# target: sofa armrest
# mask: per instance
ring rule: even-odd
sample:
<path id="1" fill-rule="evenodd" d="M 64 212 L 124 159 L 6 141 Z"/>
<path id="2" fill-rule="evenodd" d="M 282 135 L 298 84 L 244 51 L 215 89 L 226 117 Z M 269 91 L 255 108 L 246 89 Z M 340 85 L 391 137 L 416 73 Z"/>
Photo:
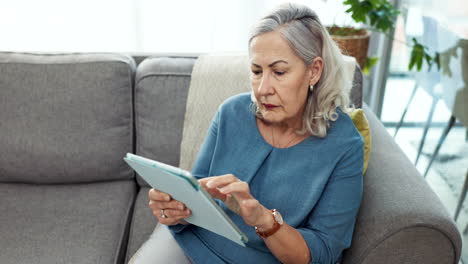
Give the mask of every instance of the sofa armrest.
<path id="1" fill-rule="evenodd" d="M 460 234 L 442 203 L 423 178 L 399 147 L 367 105 L 362 106 L 370 124 L 372 139 L 371 153 L 368 170 L 364 176 L 364 190 L 362 203 L 358 217 L 351 247 L 344 254 L 343 263 L 378 263 L 382 264 L 391 263 L 452 263 L 457 264 L 461 253 L 461 239 Z"/>

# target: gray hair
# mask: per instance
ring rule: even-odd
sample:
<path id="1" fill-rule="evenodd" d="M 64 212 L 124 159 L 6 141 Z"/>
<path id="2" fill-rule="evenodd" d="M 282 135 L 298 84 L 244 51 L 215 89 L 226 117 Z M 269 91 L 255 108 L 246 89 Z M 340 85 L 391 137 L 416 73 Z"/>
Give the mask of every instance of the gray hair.
<path id="1" fill-rule="evenodd" d="M 264 17 L 254 25 L 250 34 L 249 43 L 249 48 L 251 42 L 255 37 L 268 32 L 277 31 L 289 44 L 297 56 L 301 58 L 308 67 L 316 57 L 321 57 L 323 61 L 323 68 L 321 78 L 314 87 L 313 91 L 309 92 L 303 117 L 302 128 L 295 132 L 302 135 L 308 132 L 315 136 L 322 137 L 326 137 L 328 129 L 330 126 L 330 121 L 336 121 L 338 117 L 336 110 L 338 106 L 345 112 L 349 112 L 349 98 L 350 80 L 345 71 L 343 58 L 339 48 L 331 38 L 326 29 L 321 23 L 316 13 L 308 7 L 300 4 L 287 3 L 279 6 Z M 255 100 L 253 107 L 258 117 L 261 117 Z"/>

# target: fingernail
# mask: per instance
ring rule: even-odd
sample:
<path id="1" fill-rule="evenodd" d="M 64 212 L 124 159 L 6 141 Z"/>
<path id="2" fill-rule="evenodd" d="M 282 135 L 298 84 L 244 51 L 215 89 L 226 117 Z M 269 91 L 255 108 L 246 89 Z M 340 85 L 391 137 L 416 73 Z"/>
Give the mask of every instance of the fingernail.
<path id="1" fill-rule="evenodd" d="M 212 188 L 213 186 L 213 182 L 212 181 L 208 181 L 206 185 L 208 188 Z"/>
<path id="2" fill-rule="evenodd" d="M 184 207 L 183 205 L 179 205 L 178 207 L 181 211 L 182 209 L 183 211 Z"/>
<path id="3" fill-rule="evenodd" d="M 220 192 L 224 194 L 226 191 L 226 189 L 224 188 L 222 188 L 218 190 L 220 191 Z"/>
<path id="4" fill-rule="evenodd" d="M 168 201 L 170 200 L 170 197 L 166 195 L 164 198 L 167 202 Z"/>

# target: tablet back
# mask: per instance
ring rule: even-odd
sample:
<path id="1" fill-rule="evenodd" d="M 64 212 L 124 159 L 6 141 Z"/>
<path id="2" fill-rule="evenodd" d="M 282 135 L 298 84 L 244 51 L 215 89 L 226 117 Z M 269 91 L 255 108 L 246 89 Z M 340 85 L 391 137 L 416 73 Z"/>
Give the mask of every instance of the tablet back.
<path id="1" fill-rule="evenodd" d="M 244 246 L 248 239 L 217 204 L 211 197 L 198 183 L 190 173 L 176 168 L 171 169 L 172 166 L 165 164 L 157 165 L 161 163 L 132 154 L 127 154 L 124 160 L 149 184 L 155 189 L 170 194 L 172 198 L 185 204 L 192 211 L 192 215 L 184 220 L 188 222 L 206 229 L 225 237 L 243 246 Z"/>

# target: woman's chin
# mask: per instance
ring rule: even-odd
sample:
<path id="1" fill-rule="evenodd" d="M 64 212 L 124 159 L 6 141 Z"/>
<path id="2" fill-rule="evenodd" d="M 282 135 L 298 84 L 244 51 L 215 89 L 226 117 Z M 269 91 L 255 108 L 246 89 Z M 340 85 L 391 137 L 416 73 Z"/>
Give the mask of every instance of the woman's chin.
<path id="1" fill-rule="evenodd" d="M 275 114 L 266 112 L 266 113 L 264 112 L 263 114 L 262 112 L 263 121 L 267 123 L 275 123 L 279 122 L 278 118 Z"/>

